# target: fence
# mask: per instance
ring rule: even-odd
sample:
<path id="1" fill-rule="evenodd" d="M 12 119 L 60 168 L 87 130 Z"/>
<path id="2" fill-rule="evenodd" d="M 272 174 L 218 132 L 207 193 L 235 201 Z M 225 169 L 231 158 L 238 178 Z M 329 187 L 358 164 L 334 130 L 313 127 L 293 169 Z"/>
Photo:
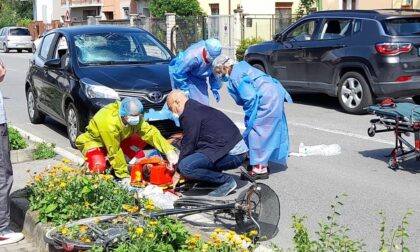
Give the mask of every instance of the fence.
<path id="1" fill-rule="evenodd" d="M 261 38 L 265 40 L 271 40 L 273 35 L 278 33 L 285 28 L 296 21 L 299 17 L 295 15 L 280 16 L 282 15 L 244 15 L 242 19 L 242 39 L 253 37 L 257 37 Z"/>
<path id="2" fill-rule="evenodd" d="M 184 17 L 176 16 L 175 21 L 176 19 L 176 24 L 179 28 L 176 33 L 175 40 L 177 52 L 184 50 L 192 44 L 196 42 L 207 38 L 207 18 L 203 16 L 196 16 Z"/>
<path id="3" fill-rule="evenodd" d="M 62 27 L 62 23 L 59 22 L 61 21 L 55 20 L 57 21 L 52 21 L 52 23 L 48 24 L 43 23 L 42 21 L 38 21 L 30 23 L 28 26 L 28 28 L 33 38 L 34 39 L 38 38 L 41 35 L 46 31 L 48 30 L 57 28 Z"/>
<path id="4" fill-rule="evenodd" d="M 235 35 L 235 28 L 239 30 L 240 26 L 235 26 L 235 19 L 233 15 L 220 15 L 216 16 L 208 16 L 208 37 L 217 39 L 221 42 L 222 46 L 222 53 L 230 57 L 235 58 L 236 45 L 239 39 Z"/>

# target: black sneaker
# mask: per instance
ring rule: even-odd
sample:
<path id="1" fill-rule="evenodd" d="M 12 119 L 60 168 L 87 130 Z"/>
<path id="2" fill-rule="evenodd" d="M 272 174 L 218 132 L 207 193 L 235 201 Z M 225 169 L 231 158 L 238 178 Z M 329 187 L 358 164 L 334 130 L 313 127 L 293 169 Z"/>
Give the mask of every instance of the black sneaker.
<path id="1" fill-rule="evenodd" d="M 222 197 L 226 196 L 230 193 L 236 189 L 237 185 L 236 181 L 231 177 L 230 178 L 227 182 L 226 182 L 213 191 L 208 194 L 208 196 L 215 197 Z"/>

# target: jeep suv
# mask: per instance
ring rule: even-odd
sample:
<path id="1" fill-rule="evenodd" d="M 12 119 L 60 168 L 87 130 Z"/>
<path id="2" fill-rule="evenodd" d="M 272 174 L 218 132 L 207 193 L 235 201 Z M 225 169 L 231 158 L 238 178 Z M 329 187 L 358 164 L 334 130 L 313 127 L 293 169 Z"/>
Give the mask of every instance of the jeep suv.
<path id="1" fill-rule="evenodd" d="M 291 92 L 308 92 L 323 93 L 337 97 L 344 110 L 350 113 L 359 114 L 364 113 L 364 108 L 373 103 L 376 98 L 390 97 L 397 98 L 412 97 L 415 103 L 420 103 L 420 12 L 403 10 L 351 10 L 347 11 L 320 11 L 304 17 L 275 36 L 273 40 L 249 47 L 245 54 L 245 60 L 255 67 L 270 74 L 280 80 L 284 87 Z"/>

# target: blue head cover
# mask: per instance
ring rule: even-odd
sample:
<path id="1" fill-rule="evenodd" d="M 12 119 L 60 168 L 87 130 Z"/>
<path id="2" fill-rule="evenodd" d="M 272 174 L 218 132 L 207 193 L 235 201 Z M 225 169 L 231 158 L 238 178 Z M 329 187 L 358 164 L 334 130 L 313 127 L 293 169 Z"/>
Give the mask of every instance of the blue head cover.
<path id="1" fill-rule="evenodd" d="M 222 50 L 222 46 L 219 40 L 211 38 L 212 39 L 209 39 L 205 40 L 205 45 L 207 54 L 207 58 L 211 63 L 213 60 L 213 59 L 220 55 Z"/>
<path id="2" fill-rule="evenodd" d="M 126 97 L 128 98 L 124 98 L 121 102 L 119 111 L 120 115 L 120 116 L 124 117 L 125 116 L 138 114 L 143 112 L 143 106 L 140 100 L 136 98 L 130 97 Z"/>

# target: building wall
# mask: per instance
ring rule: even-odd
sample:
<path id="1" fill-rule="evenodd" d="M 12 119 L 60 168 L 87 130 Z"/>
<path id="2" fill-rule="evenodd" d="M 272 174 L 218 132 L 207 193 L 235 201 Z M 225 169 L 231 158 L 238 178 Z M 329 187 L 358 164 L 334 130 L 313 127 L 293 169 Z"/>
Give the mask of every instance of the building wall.
<path id="1" fill-rule="evenodd" d="M 42 21 L 45 23 L 51 23 L 53 16 L 54 11 L 53 10 L 53 0 L 37 0 L 36 3 L 36 13 L 37 11 L 36 17 L 36 21 Z"/>
<path id="2" fill-rule="evenodd" d="M 292 11 L 293 13 L 297 10 L 300 0 L 259 0 L 261 1 L 255 0 L 230 0 L 231 10 L 231 14 L 233 14 L 233 10 L 236 9 L 238 5 L 242 5 L 245 14 L 271 14 L 269 15 L 275 14 L 275 7 L 276 3 L 292 3 Z M 229 9 L 229 0 L 199 0 L 201 7 L 206 14 L 211 15 L 210 4 L 219 4 L 219 15 L 228 15 Z"/>

